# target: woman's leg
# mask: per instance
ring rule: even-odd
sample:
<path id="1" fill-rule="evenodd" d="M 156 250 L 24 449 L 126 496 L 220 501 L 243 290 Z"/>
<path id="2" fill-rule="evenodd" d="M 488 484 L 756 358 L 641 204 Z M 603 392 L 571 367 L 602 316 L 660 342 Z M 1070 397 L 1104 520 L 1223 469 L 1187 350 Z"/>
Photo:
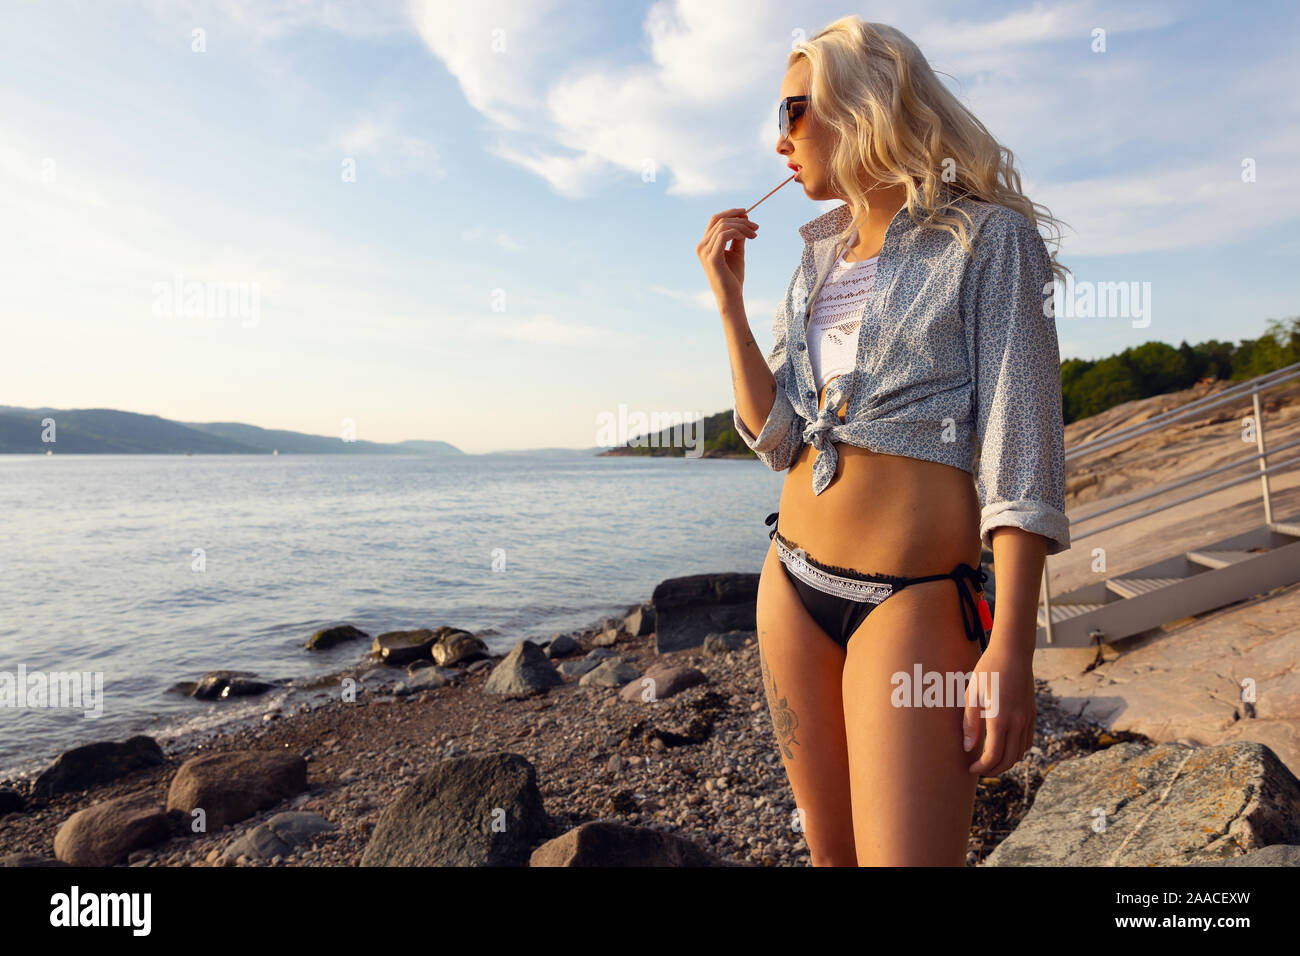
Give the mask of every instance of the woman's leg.
<path id="1" fill-rule="evenodd" d="M 962 750 L 962 706 L 895 706 L 896 674 L 904 674 L 913 683 L 917 663 L 922 673 L 939 671 L 947 688 L 950 674 L 971 672 L 980 654 L 979 645 L 966 637 L 953 580 L 943 580 L 911 585 L 889 597 L 874 609 L 849 640 L 842 685 L 858 865 L 870 866 L 931 865 L 965 866 L 977 776 L 967 772 L 977 753 Z"/>
<path id="2" fill-rule="evenodd" d="M 841 676 L 846 653 L 809 616 L 780 563 L 774 542 L 769 549 L 760 577 L 756 611 L 762 678 L 776 737 L 814 866 L 857 866 L 844 715 L 841 698 Z"/>

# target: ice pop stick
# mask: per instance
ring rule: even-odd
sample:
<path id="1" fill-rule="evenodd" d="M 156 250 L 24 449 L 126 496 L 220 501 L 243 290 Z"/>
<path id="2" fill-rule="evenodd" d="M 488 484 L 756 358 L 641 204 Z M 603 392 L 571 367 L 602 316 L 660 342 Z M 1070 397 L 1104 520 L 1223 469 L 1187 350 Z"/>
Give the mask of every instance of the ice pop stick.
<path id="1" fill-rule="evenodd" d="M 797 171 L 790 177 L 784 181 L 759 200 L 752 206 L 745 210 L 746 215 L 773 194 L 797 176 Z"/>

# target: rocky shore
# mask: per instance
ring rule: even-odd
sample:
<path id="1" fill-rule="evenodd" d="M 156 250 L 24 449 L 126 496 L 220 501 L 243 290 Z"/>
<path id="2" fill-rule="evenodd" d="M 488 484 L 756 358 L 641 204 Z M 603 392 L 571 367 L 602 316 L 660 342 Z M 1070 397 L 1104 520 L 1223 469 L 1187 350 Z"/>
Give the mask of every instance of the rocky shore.
<path id="1" fill-rule="evenodd" d="M 329 700 L 265 715 L 260 725 L 215 732 L 164 752 L 147 736 L 67 753 L 38 779 L 0 783 L 0 865 L 180 866 L 533 865 L 809 865 L 767 709 L 752 622 L 756 575 L 700 575 L 661 583 L 652 602 L 541 644 L 523 640 L 505 656 L 492 656 L 475 636 L 453 627 L 381 635 L 360 663 L 325 682 Z M 967 862 L 1018 864 L 1070 863 L 1078 857 L 1171 865 L 1237 857 L 1265 846 L 1284 864 L 1300 838 L 1300 784 L 1261 747 L 1185 748 L 1195 762 L 1135 734 L 1109 734 L 1099 724 L 1064 712 L 1040 681 L 1034 747 L 1010 772 L 980 780 Z M 1223 816 L 1170 835 L 1159 810 L 1177 779 L 1197 789 L 1199 812 Z M 193 686 L 207 694 L 256 693 L 255 676 L 225 671 Z M 345 642 L 369 637 L 343 625 L 334 636 Z M 1066 790 L 1036 798 L 1054 777 Z M 1096 806 L 1112 825 L 1096 830 Z"/>

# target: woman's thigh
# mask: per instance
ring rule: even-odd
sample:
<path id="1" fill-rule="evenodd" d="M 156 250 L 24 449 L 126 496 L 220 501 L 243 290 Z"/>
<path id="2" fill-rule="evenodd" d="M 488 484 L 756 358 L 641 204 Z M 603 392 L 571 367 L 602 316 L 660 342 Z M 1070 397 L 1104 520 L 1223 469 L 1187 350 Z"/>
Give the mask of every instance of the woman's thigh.
<path id="1" fill-rule="evenodd" d="M 856 866 L 847 746 L 841 695 L 841 676 L 846 654 L 809 616 L 779 561 L 774 544 L 769 549 L 760 578 L 756 610 L 762 677 L 776 738 L 814 865 Z"/>
<path id="2" fill-rule="evenodd" d="M 912 585 L 886 599 L 870 613 L 850 640 L 841 680 L 857 855 L 859 865 L 965 865 L 977 776 L 967 771 L 976 755 L 962 750 L 962 700 L 945 690 L 965 686 L 949 679 L 972 671 L 980 654 L 978 644 L 966 638 L 954 582 L 945 580 Z M 937 703 L 913 698 L 918 666 L 922 680 L 930 672 L 941 674 L 945 692 Z"/>

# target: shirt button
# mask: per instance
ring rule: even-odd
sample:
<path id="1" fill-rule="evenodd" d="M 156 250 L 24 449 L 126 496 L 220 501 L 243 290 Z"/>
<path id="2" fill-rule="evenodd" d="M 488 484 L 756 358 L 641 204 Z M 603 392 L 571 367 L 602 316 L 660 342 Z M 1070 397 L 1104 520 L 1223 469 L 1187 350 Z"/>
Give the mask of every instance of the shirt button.
<path id="1" fill-rule="evenodd" d="M 799 343 L 798 346 L 798 350 L 802 351 L 805 350 L 805 343 Z"/>
<path id="2" fill-rule="evenodd" d="M 806 393 L 806 397 L 810 398 L 810 399 L 815 397 L 815 395 L 814 391 L 810 390 L 809 389 Z"/>

